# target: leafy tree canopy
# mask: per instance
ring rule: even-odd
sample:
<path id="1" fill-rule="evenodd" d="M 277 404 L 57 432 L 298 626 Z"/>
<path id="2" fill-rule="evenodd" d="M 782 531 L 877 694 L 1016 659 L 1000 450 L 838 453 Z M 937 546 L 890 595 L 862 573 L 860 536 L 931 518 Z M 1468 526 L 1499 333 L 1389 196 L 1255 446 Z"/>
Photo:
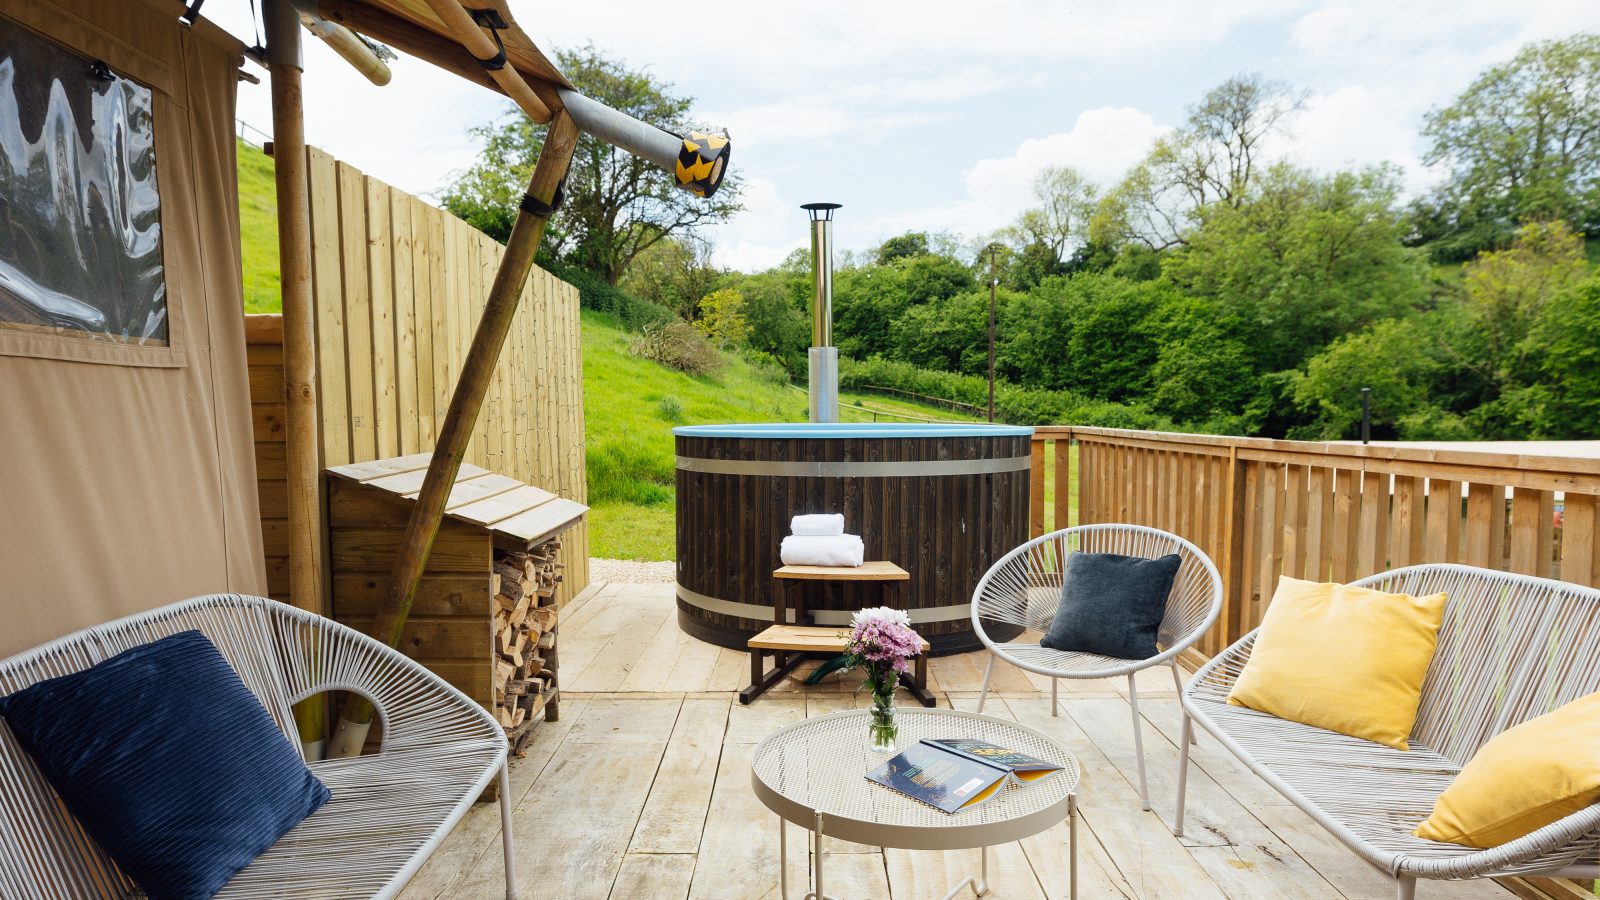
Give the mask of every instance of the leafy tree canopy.
<path id="1" fill-rule="evenodd" d="M 731 173 L 713 199 L 698 198 L 675 187 L 673 177 L 646 161 L 585 134 L 579 140 L 565 186 L 565 202 L 546 234 L 545 253 L 565 258 L 616 285 L 631 262 L 656 243 L 699 226 L 724 221 L 740 210 L 738 178 Z M 502 241 L 507 237 L 546 133 L 518 110 L 502 120 L 471 131 L 485 145 L 479 160 L 458 176 L 440 198 L 448 210 Z M 592 45 L 555 51 L 558 65 L 579 91 L 608 106 L 652 124 L 683 134 L 691 127 L 692 98 L 673 94 L 671 85 L 604 55 Z"/>

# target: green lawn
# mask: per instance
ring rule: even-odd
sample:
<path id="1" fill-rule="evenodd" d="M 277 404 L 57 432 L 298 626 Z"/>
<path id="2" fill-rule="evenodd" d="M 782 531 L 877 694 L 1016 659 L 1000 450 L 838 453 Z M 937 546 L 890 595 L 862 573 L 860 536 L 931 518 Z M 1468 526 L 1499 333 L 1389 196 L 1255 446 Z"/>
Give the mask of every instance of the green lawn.
<path id="1" fill-rule="evenodd" d="M 237 145 L 240 205 L 241 249 L 243 268 L 244 305 L 246 313 L 272 313 L 281 311 L 274 176 L 273 161 L 258 149 L 240 140 Z"/>

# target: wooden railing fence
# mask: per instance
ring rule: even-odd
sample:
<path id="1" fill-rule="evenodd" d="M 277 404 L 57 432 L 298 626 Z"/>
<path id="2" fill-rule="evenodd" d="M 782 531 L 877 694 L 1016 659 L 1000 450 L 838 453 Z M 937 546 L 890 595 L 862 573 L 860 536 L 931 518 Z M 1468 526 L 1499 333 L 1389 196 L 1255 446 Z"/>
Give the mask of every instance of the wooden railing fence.
<path id="1" fill-rule="evenodd" d="M 1595 586 L 1600 580 L 1600 543 L 1596 542 L 1600 459 L 1466 450 L 1270 440 L 1078 427 L 1038 427 L 1034 438 L 1031 531 L 1036 534 L 1068 525 L 1070 444 L 1076 444 L 1078 516 L 1071 524 L 1121 522 L 1160 527 L 1193 541 L 1217 563 L 1225 582 L 1223 618 L 1197 649 L 1212 655 L 1258 626 L 1280 575 L 1346 582 L 1392 568 L 1423 562 L 1458 562 Z M 1053 517 L 1045 522 L 1045 466 L 1054 466 Z"/>

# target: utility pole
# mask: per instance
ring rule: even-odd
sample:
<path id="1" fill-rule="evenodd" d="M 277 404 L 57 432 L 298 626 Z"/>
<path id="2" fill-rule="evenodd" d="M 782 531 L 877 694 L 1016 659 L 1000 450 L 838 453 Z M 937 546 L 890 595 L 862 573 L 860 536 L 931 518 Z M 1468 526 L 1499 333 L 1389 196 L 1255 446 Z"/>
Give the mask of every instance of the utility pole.
<path id="1" fill-rule="evenodd" d="M 987 417 L 989 422 L 994 422 L 994 415 L 996 324 L 997 252 L 997 247 L 991 246 L 991 263 L 990 296 L 988 323 L 988 394 Z"/>

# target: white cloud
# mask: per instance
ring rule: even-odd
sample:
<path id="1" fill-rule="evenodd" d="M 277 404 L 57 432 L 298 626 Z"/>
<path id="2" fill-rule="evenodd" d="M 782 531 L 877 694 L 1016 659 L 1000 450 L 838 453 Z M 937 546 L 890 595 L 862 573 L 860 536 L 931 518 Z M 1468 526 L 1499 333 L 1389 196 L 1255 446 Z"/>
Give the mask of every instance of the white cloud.
<path id="1" fill-rule="evenodd" d="M 1001 206 L 1014 210 L 1032 201 L 1031 186 L 1036 175 L 1046 166 L 1073 166 L 1095 182 L 1108 186 L 1119 179 L 1127 169 L 1143 157 L 1157 137 L 1171 128 L 1157 124 L 1149 114 L 1130 107 L 1103 107 L 1080 112 L 1069 131 L 1024 140 L 1010 156 L 978 160 L 964 175 L 968 198 L 983 205 Z"/>

